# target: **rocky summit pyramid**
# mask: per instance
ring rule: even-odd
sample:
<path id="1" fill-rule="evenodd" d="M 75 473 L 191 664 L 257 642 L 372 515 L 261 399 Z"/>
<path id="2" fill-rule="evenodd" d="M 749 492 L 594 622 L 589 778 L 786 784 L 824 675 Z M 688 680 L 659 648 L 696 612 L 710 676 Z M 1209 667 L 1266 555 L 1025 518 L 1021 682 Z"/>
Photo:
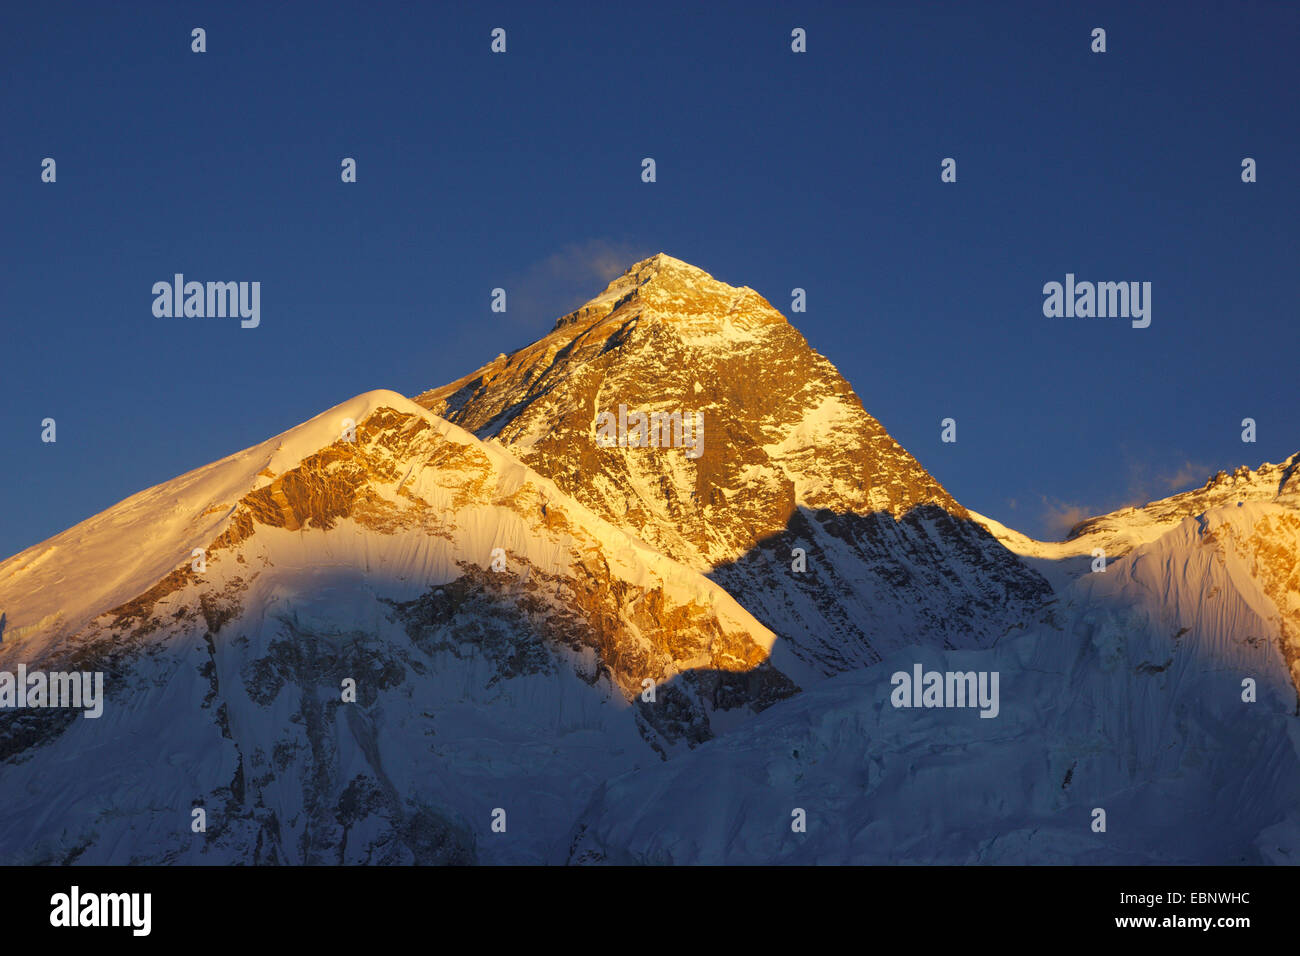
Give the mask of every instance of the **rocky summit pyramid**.
<path id="1" fill-rule="evenodd" d="M 508 451 L 596 513 L 682 563 L 708 574 L 779 637 L 773 661 L 803 681 L 876 662 L 884 652 L 907 645 L 979 647 L 1036 618 L 1052 589 L 997 541 L 868 413 L 848 383 L 769 302 L 751 288 L 729 286 L 686 262 L 661 254 L 636 263 L 594 299 L 560 319 L 549 335 L 448 385 L 420 394 L 416 402 Z M 698 447 L 663 440 L 662 427 L 646 444 L 601 432 L 600 426 L 639 414 L 677 426 L 677 417 L 704 423 Z"/>

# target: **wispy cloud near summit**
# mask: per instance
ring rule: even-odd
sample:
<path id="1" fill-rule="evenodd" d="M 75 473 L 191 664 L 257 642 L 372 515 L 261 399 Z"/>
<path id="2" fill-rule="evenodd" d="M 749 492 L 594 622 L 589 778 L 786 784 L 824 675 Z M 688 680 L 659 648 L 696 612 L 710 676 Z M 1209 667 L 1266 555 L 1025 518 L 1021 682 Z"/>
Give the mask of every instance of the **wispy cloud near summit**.
<path id="1" fill-rule="evenodd" d="M 556 252 L 532 264 L 510 279 L 506 287 L 509 297 L 508 315 L 518 322 L 531 327 L 549 327 L 558 318 L 590 299 L 593 288 L 597 289 L 619 275 L 632 263 L 648 257 L 656 251 L 641 243 L 601 238 L 566 244 Z"/>

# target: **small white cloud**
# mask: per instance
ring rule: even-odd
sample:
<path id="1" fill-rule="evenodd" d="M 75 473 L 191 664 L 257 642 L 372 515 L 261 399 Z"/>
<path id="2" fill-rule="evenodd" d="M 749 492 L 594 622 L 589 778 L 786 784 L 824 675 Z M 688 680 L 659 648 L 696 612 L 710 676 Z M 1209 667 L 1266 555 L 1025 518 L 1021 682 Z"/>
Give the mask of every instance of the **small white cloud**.
<path id="1" fill-rule="evenodd" d="M 1042 499 L 1044 507 L 1041 522 L 1051 539 L 1063 539 L 1076 524 L 1099 513 L 1095 510 L 1082 505 L 1068 503 L 1055 499 L 1048 499 L 1045 495 Z"/>
<path id="2" fill-rule="evenodd" d="M 550 326 L 554 321 L 595 296 L 611 281 L 635 262 L 654 254 L 645 244 L 599 238 L 568 244 L 514 276 L 505 287 L 509 295 L 509 317 L 532 326 Z"/>

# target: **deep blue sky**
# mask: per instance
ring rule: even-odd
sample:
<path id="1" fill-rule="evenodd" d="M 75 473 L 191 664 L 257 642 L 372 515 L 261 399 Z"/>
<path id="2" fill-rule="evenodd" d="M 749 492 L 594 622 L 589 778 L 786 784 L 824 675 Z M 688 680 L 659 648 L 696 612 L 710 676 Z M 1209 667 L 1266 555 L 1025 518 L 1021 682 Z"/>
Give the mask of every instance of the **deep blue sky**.
<path id="1" fill-rule="evenodd" d="M 634 259 L 663 250 L 736 285 L 752 285 L 789 316 L 791 287 L 808 289 L 808 313 L 789 317 L 852 383 L 871 413 L 963 503 L 1033 534 L 1059 533 L 1063 514 L 1100 511 L 1200 483 L 1211 469 L 1278 460 L 1300 449 L 1297 312 L 1300 4 L 1141 4 L 746 4 L 173 4 L 6 4 L 0 16 L 0 309 L 3 385 L 0 557 L 14 553 L 144 488 L 269 437 L 357 393 L 382 386 L 413 395 L 532 340 Z M 1041 287 L 1070 270 L 1083 279 L 1152 281 L 1153 324 L 1141 331 L 1118 319 L 1044 319 Z M 236 320 L 153 318 L 151 286 L 178 271 L 195 280 L 261 280 L 262 327 L 244 331 Z M 506 317 L 488 310 L 494 286 L 512 291 Z M 358 159 L 358 183 L 340 183 L 341 157 Z M 1258 419 L 1259 443 L 1242 445 L 1239 421 Z M 941 444 L 939 421 L 958 419 L 958 443 Z M 507 29 L 508 53 L 491 55 L 489 31 Z M 958 159 L 958 183 L 940 183 L 940 160 Z M 1240 182 L 1242 157 L 1258 160 L 1259 183 Z M 190 53 L 192 27 L 207 29 L 208 53 Z M 1089 52 L 1092 27 L 1108 30 L 1106 54 Z M 790 52 L 792 27 L 808 30 L 808 53 Z M 658 183 L 640 182 L 642 157 L 657 159 Z M 57 445 L 39 441 L 44 417 L 58 420 Z M 39 181 L 43 157 L 57 159 L 57 184 Z"/>

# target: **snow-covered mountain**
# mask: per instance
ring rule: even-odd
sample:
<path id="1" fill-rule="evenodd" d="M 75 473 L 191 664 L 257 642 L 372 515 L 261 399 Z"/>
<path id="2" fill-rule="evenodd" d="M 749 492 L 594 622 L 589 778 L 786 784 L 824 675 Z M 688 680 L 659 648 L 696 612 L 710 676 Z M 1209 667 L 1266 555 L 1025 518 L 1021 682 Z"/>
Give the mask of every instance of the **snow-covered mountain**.
<path id="1" fill-rule="evenodd" d="M 594 299 L 558 321 L 550 335 L 451 384 L 421 394 L 415 401 L 509 451 L 597 513 L 683 563 L 708 573 L 772 630 L 801 662 L 822 676 L 872 663 L 893 648 L 919 643 L 965 647 L 984 645 L 1033 619 L 1050 587 L 996 541 L 864 409 L 848 383 L 765 299 L 748 287 L 734 288 L 679 260 L 662 254 L 635 264 Z M 703 415 L 703 453 L 691 458 L 682 448 L 601 446 L 596 425 L 602 412 L 618 413 L 620 406 L 636 411 Z M 798 572 L 796 548 L 803 551 L 806 570 Z"/>
<path id="2" fill-rule="evenodd" d="M 357 397 L 272 440 L 146 491 L 0 565 L 0 602 L 11 624 L 0 647 L 0 670 L 99 671 L 109 674 L 103 716 L 89 720 L 70 710 L 7 710 L 0 731 L 6 795 L 0 806 L 0 860 L 7 862 L 439 862 L 541 859 L 605 775 L 663 757 L 712 736 L 711 720 L 734 721 L 798 690 L 768 659 L 775 638 L 719 586 L 606 523 L 518 462 L 395 393 L 379 391 Z M 191 832 L 192 806 L 207 813 L 206 833 Z M 495 808 L 507 810 L 505 834 L 488 829 Z M 653 706 L 640 699 L 646 679 L 659 684 Z M 354 682 L 356 704 L 344 700 L 348 681 Z"/>
<path id="3" fill-rule="evenodd" d="M 1066 561 L 1055 627 L 1036 627 L 987 649 L 943 652 L 925 646 L 897 652 L 880 664 L 823 682 L 724 737 L 668 763 L 623 776 L 602 789 L 574 830 L 570 862 L 745 863 L 1300 863 L 1300 721 L 1297 700 L 1300 605 L 1300 502 L 1295 494 L 1296 455 L 1283 464 L 1211 479 L 1206 488 L 1085 522 L 1072 540 L 1053 546 L 995 526 L 1008 545 L 1040 560 Z M 895 708 L 891 676 L 921 664 L 924 671 L 1000 673 L 1000 709 L 996 719 L 982 720 L 973 710 Z M 1091 572 L 1091 547 L 1100 541 L 1116 544 L 1104 572 Z M 791 830 L 796 809 L 806 815 L 806 833 Z M 1105 812 L 1105 831 L 1094 830 L 1097 809 Z"/>
<path id="4" fill-rule="evenodd" d="M 384 390 L 360 395 L 270 440 L 140 493 L 0 565 L 0 863 L 919 862 L 1296 862 L 1300 857 L 1300 716 L 1300 458 L 1213 477 L 1203 489 L 1082 522 L 1065 542 L 1039 542 L 960 506 L 863 408 L 848 384 L 763 298 L 662 254 L 635 265 L 539 341 L 415 400 Z M 988 719 L 968 708 L 894 708 L 893 676 L 924 671 L 999 674 L 1000 700 Z M 19 671 L 105 673 L 103 716 L 6 704 L 5 676 Z M 669 441 L 605 443 L 621 409 L 634 434 L 636 413 L 669 415 Z M 1107 811 L 1107 831 L 1092 830 L 1094 809 Z"/>
<path id="5" fill-rule="evenodd" d="M 1210 476 L 1202 487 L 1137 507 L 1128 507 L 1078 523 L 1063 542 L 1038 542 L 981 515 L 970 513 L 1011 550 L 1053 582 L 1063 593 L 1073 580 L 1086 577 L 1090 581 L 1099 556 L 1109 562 L 1135 553 L 1142 546 L 1181 540 L 1184 552 L 1197 549 L 1214 554 L 1222 573 L 1214 579 L 1181 586 L 1182 617 L 1212 612 L 1227 589 L 1242 596 L 1258 613 L 1263 623 L 1246 628 L 1232 615 L 1206 625 L 1207 629 L 1234 635 L 1248 633 L 1274 644 L 1291 670 L 1293 683 L 1300 688 L 1300 527 L 1300 456 L 1299 452 L 1279 464 L 1265 463 L 1253 471 L 1245 465 Z M 1167 590 L 1159 594 L 1158 602 L 1167 606 L 1174 596 Z"/>

